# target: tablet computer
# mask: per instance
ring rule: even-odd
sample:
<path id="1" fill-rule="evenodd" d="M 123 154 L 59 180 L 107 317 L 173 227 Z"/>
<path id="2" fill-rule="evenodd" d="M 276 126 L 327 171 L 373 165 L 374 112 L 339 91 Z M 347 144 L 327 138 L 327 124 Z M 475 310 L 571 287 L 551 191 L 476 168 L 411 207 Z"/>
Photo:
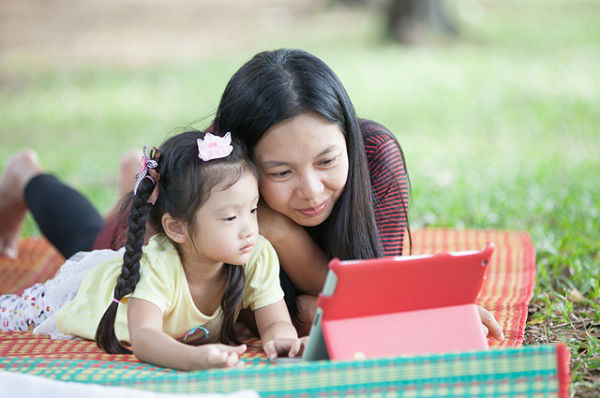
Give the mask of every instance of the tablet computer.
<path id="1" fill-rule="evenodd" d="M 481 321 L 475 300 L 484 280 L 486 269 L 494 249 L 493 244 L 489 243 L 483 250 L 363 260 L 343 261 L 334 258 L 329 264 L 329 271 L 323 290 L 318 299 L 318 306 L 302 360 L 334 359 L 341 360 L 488 349 L 487 339 L 481 326 Z"/>

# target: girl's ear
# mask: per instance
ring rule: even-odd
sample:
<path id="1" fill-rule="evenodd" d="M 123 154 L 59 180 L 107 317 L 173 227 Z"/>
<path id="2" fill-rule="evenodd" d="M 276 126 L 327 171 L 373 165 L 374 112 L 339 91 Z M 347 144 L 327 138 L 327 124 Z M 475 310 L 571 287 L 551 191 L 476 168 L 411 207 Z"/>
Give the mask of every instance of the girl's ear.
<path id="1" fill-rule="evenodd" d="M 184 243 L 188 239 L 188 234 L 187 227 L 185 222 L 174 218 L 168 213 L 164 213 L 161 219 L 162 225 L 166 235 L 173 241 L 180 244 Z"/>

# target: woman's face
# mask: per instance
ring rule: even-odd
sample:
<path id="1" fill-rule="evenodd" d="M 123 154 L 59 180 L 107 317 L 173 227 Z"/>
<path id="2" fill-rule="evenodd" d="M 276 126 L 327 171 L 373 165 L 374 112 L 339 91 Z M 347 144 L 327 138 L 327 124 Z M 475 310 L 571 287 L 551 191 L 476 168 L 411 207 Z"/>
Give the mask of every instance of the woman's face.
<path id="1" fill-rule="evenodd" d="M 287 119 L 271 127 L 258 142 L 254 150 L 254 160 L 257 165 L 260 177 L 259 184 L 261 196 L 270 208 L 286 216 L 302 226 L 317 226 L 329 217 L 346 184 L 348 173 L 348 161 L 345 137 L 341 129 L 318 114 L 310 112 Z"/>

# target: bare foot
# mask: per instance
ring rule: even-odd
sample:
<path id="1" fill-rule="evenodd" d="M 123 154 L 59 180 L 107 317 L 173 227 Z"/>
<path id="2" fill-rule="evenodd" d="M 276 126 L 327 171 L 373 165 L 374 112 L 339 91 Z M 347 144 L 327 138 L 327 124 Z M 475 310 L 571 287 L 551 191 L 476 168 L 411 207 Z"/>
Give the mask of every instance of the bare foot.
<path id="1" fill-rule="evenodd" d="M 118 189 L 116 202 L 111 209 L 105 216 L 106 220 L 110 221 L 117 217 L 120 210 L 120 200 L 126 195 L 133 191 L 135 183 L 135 175 L 142 169 L 141 160 L 143 153 L 141 150 L 135 149 L 130 149 L 124 153 L 121 159 L 118 180 Z"/>
<path id="2" fill-rule="evenodd" d="M 37 154 L 31 150 L 24 150 L 13 156 L 8 162 L 0 179 L 0 256 L 7 256 L 11 258 L 16 258 L 21 227 L 27 210 L 23 195 L 25 187 L 31 178 L 43 172 Z"/>

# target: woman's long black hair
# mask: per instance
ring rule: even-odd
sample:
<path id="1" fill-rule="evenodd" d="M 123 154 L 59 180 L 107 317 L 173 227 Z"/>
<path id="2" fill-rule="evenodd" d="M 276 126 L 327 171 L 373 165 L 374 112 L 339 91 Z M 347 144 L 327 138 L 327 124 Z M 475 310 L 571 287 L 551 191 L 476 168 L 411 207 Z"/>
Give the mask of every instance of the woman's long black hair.
<path id="1" fill-rule="evenodd" d="M 336 124 L 344 133 L 347 147 L 349 167 L 347 183 L 328 220 L 317 227 L 306 228 L 330 258 L 337 257 L 341 259 L 361 259 L 381 257 L 384 253 L 375 219 L 374 202 L 363 139 L 354 108 L 345 89 L 336 75 L 322 60 L 305 51 L 290 49 L 261 52 L 256 55 L 235 73 L 225 88 L 215 119 L 214 126 L 218 130 L 235 132 L 243 139 L 251 156 L 255 146 L 267 130 L 279 122 L 304 113 L 313 112 Z M 290 283 L 285 274 L 281 281 L 286 293 L 286 302 L 293 316 L 298 312 L 294 300 L 288 298 Z"/>
<path id="2" fill-rule="evenodd" d="M 142 179 L 135 195 L 130 195 L 131 204 L 128 220 L 127 238 L 121 273 L 117 280 L 114 290 L 114 298 L 119 301 L 124 297 L 133 292 L 140 277 L 140 263 L 147 221 L 157 233 L 164 233 L 161 220 L 164 213 L 169 213 L 172 217 L 186 222 L 193 242 L 193 233 L 192 228 L 197 211 L 208 199 L 212 188 L 222 183 L 226 188 L 234 184 L 247 172 L 256 174 L 255 168 L 248 158 L 243 143 L 232 136 L 233 151 L 228 157 L 203 162 L 198 156 L 197 140 L 204 137 L 204 133 L 197 131 L 189 131 L 177 135 L 167 140 L 158 150 L 154 159 L 159 164 L 155 170 L 158 175 L 158 196 L 154 205 L 147 202 L 155 188 L 155 179 L 146 178 Z M 223 344 L 239 343 L 234 329 L 235 313 L 243 295 L 245 283 L 244 267 L 225 264 L 227 283 L 221 302 L 223 318 L 220 340 Z M 114 300 L 106 310 L 97 328 L 95 339 L 99 347 L 110 353 L 132 353 L 117 340 L 114 327 L 118 306 Z"/>

